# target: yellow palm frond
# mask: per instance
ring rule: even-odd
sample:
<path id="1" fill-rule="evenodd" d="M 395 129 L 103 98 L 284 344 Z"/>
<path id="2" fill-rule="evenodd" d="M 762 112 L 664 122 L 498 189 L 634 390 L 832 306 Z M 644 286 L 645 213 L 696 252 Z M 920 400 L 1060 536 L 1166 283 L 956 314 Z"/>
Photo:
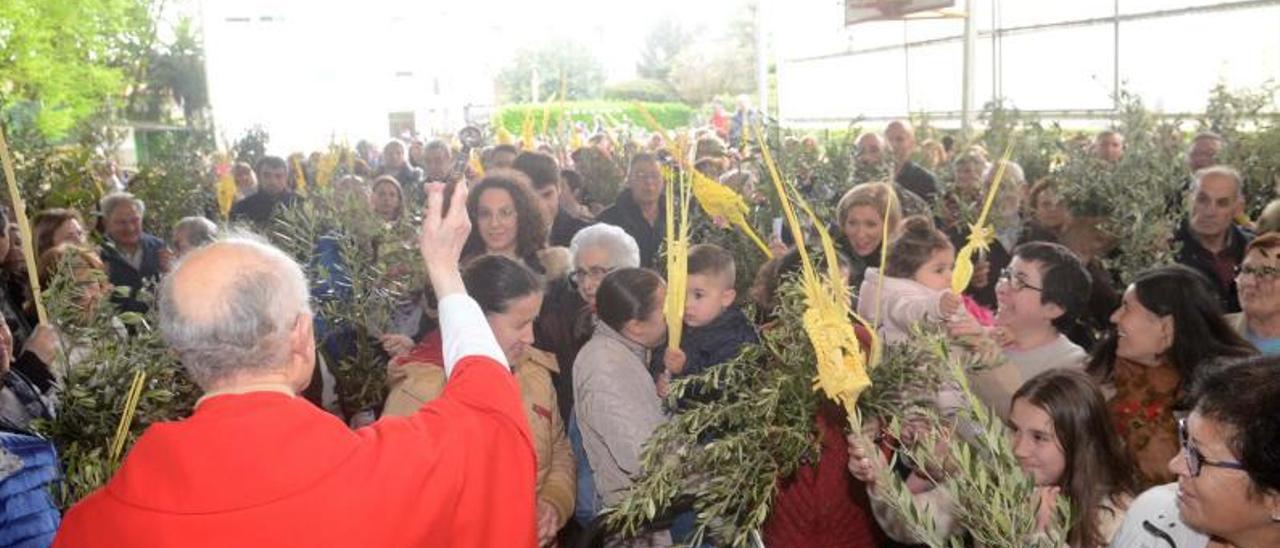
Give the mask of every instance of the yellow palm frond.
<path id="1" fill-rule="evenodd" d="M 1007 145 L 997 169 L 977 221 L 970 226 L 970 233 L 965 244 L 958 252 L 951 282 L 951 290 L 959 295 L 969 286 L 974 269 L 972 256 L 975 251 L 980 250 L 986 251 L 995 238 L 995 233 L 993 228 L 989 226 L 987 219 L 1002 181 L 1005 169 L 1008 164 L 1012 151 L 1013 141 Z"/>
<path id="2" fill-rule="evenodd" d="M 300 160 L 295 157 L 293 161 L 293 173 L 295 180 L 296 187 L 295 191 L 298 196 L 307 196 L 307 183 L 304 171 Z"/>
<path id="3" fill-rule="evenodd" d="M 763 158 L 779 198 L 802 261 L 801 287 L 805 298 L 806 309 L 802 318 L 803 326 L 813 346 L 817 371 L 815 387 L 845 408 L 852 425 L 857 426 L 856 402 L 859 396 L 871 383 L 866 371 L 874 362 L 878 342 L 872 330 L 872 355 L 863 352 L 850 319 L 867 324 L 850 310 L 848 294 L 837 264 L 833 240 L 806 202 L 797 194 L 796 201 L 817 229 L 823 250 L 828 258 L 828 271 L 825 278 L 819 277 L 806 248 L 802 230 L 785 185 L 770 154 L 762 132 L 756 127 Z"/>
<path id="4" fill-rule="evenodd" d="M 329 188 L 333 178 L 341 159 L 341 151 L 335 147 L 331 147 L 330 152 L 322 155 L 316 167 L 316 183 L 319 188 L 325 189 Z"/>
<path id="5" fill-rule="evenodd" d="M 224 155 L 217 163 L 215 167 L 215 171 L 218 175 L 216 190 L 219 210 L 224 220 L 228 218 L 237 193 L 237 189 L 233 173 L 232 167 L 228 159 Z"/>
<path id="6" fill-rule="evenodd" d="M 692 193 L 700 206 L 706 214 L 714 219 L 720 219 L 742 231 L 751 241 L 757 245 L 767 258 L 772 258 L 772 254 L 768 247 L 751 226 L 747 219 L 749 208 L 744 198 L 728 186 L 713 180 L 695 170 L 692 174 Z"/>

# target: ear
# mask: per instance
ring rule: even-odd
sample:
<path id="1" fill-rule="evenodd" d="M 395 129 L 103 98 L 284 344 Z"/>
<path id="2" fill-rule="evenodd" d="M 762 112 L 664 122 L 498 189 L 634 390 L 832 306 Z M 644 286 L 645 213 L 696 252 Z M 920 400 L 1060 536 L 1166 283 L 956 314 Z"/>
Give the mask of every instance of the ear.
<path id="1" fill-rule="evenodd" d="M 1161 346 L 1167 346 L 1171 349 L 1173 344 L 1175 328 L 1174 324 L 1173 315 L 1158 317 L 1162 337 Z"/>
<path id="2" fill-rule="evenodd" d="M 314 328 L 311 314 L 299 314 L 290 333 L 290 348 L 288 376 L 296 391 L 301 392 L 310 382 L 315 369 L 316 355 L 316 349 L 314 335 Z"/>
<path id="3" fill-rule="evenodd" d="M 1042 307 L 1046 315 L 1048 320 L 1053 321 L 1057 319 L 1065 314 L 1065 309 L 1056 303 L 1048 302 L 1050 303 L 1042 303 Z"/>
<path id="4" fill-rule="evenodd" d="M 736 289 L 730 288 L 722 292 L 720 304 L 723 307 L 728 307 L 732 305 L 736 300 Z"/>

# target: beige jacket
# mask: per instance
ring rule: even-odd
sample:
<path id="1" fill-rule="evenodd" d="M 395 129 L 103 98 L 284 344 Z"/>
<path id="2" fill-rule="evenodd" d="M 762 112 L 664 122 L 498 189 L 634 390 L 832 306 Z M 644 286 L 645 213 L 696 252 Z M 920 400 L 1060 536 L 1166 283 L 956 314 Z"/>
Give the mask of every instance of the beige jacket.
<path id="1" fill-rule="evenodd" d="M 521 393 L 535 450 L 537 465 L 536 489 L 538 498 L 553 506 L 558 512 L 559 526 L 563 527 L 574 511 L 576 488 L 576 468 L 570 444 L 557 407 L 557 398 L 550 374 L 559 372 L 554 355 L 529 347 L 513 369 Z M 438 364 L 411 362 L 391 367 L 388 376 L 390 391 L 382 413 L 386 416 L 409 416 L 441 393 L 445 384 L 444 369 Z"/>

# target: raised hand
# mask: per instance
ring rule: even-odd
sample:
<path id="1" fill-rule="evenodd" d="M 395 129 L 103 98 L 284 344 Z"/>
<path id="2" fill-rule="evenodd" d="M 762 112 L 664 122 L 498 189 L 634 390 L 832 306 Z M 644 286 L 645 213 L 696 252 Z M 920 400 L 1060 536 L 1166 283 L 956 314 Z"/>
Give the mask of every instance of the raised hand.
<path id="1" fill-rule="evenodd" d="M 471 225 L 465 205 L 468 192 L 465 185 L 455 184 L 446 214 L 444 206 L 444 196 L 446 185 L 442 183 L 428 183 L 424 185 L 427 195 L 427 206 L 419 239 L 419 249 L 425 264 L 427 273 L 437 296 L 441 299 L 450 294 L 466 292 L 458 268 L 462 249 L 471 231 Z"/>

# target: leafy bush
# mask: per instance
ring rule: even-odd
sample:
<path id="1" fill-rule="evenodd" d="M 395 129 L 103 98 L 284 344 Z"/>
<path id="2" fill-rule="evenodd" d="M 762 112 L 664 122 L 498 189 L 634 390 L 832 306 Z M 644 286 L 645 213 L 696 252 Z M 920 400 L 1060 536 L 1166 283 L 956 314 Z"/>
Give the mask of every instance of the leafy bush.
<path id="1" fill-rule="evenodd" d="M 679 100 L 673 87 L 668 83 L 660 80 L 650 79 L 638 79 L 607 86 L 604 92 L 605 100 L 622 101 L 671 102 Z"/>
<path id="2" fill-rule="evenodd" d="M 598 115 L 609 125 L 627 123 L 639 127 L 647 127 L 640 111 L 633 102 L 617 101 L 580 101 L 574 102 L 543 104 L 516 104 L 503 107 L 495 113 L 494 124 L 516 135 L 520 135 L 526 118 L 532 118 L 536 133 L 554 132 L 562 117 L 567 121 L 592 123 Z M 664 129 L 672 129 L 689 126 L 693 122 L 694 110 L 686 104 L 667 102 L 663 103 L 643 103 L 644 107 Z M 546 117 L 548 129 L 542 126 Z"/>

